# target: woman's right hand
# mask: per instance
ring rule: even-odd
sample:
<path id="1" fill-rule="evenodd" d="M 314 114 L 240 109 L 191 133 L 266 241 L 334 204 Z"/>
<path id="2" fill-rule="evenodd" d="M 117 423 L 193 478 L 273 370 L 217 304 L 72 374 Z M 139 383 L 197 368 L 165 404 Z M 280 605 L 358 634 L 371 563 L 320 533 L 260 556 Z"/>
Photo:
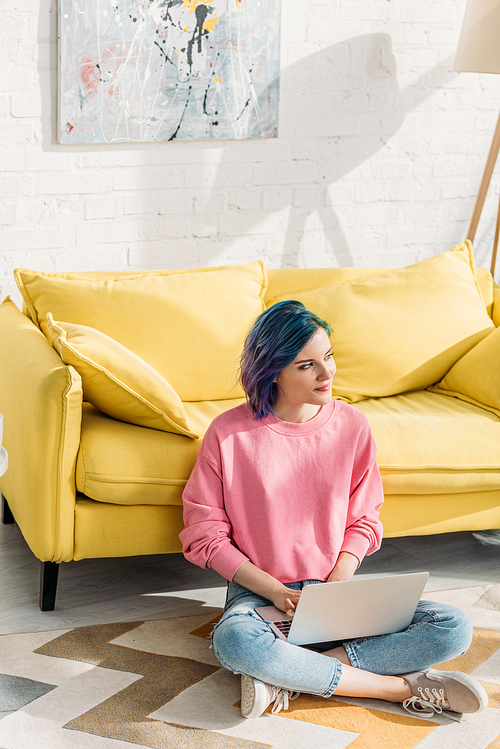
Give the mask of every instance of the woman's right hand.
<path id="1" fill-rule="evenodd" d="M 274 595 L 272 599 L 274 606 L 289 616 L 293 616 L 301 593 L 301 591 L 291 589 L 283 586 L 283 588 Z"/>
<path id="2" fill-rule="evenodd" d="M 276 579 L 254 565 L 250 561 L 246 561 L 236 572 L 233 578 L 234 582 L 271 601 L 279 609 L 288 615 L 293 615 L 301 592 L 288 588 Z"/>

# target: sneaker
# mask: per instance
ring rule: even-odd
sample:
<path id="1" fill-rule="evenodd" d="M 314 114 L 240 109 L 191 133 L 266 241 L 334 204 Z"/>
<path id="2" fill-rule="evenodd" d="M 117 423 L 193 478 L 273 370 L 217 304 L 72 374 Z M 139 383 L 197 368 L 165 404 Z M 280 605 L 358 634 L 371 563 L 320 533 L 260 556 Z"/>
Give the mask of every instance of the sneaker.
<path id="1" fill-rule="evenodd" d="M 491 529 L 489 530 L 481 531 L 472 533 L 473 537 L 477 540 L 483 545 L 489 546 L 490 545 L 496 546 L 500 546 L 500 529 Z"/>
<path id="2" fill-rule="evenodd" d="M 473 678 L 461 672 L 449 672 L 430 669 L 424 671 L 407 674 L 401 677 L 409 684 L 413 696 L 403 701 L 403 707 L 409 712 L 422 717 L 433 717 L 435 713 L 443 714 L 454 720 L 460 720 L 460 716 L 449 715 L 448 711 L 459 714 L 480 712 L 487 707 L 488 699 L 486 692 L 482 685 Z"/>
<path id="3" fill-rule="evenodd" d="M 241 680 L 241 712 L 243 717 L 248 718 L 255 718 L 260 716 L 274 700 L 273 714 L 279 713 L 281 709 L 288 709 L 289 701 L 294 699 L 299 696 L 299 692 L 291 692 L 287 690 L 268 685 L 250 676 L 242 675 Z"/>

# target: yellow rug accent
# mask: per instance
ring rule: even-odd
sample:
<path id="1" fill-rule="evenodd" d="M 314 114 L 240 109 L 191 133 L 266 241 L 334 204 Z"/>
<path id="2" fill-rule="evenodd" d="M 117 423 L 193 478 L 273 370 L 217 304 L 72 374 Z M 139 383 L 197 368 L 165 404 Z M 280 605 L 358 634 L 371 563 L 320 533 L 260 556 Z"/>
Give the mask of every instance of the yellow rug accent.
<path id="1" fill-rule="evenodd" d="M 487 681 L 480 680 L 480 682 L 485 689 L 488 695 L 488 707 L 500 709 L 500 684 L 485 682 Z"/>
<path id="2" fill-rule="evenodd" d="M 279 714 L 284 717 L 326 726 L 339 730 L 359 733 L 358 737 L 349 745 L 349 749 L 412 749 L 439 725 L 433 722 L 354 705 L 309 695 L 302 695 L 291 703 L 288 711 Z"/>
<path id="3" fill-rule="evenodd" d="M 214 627 L 222 617 L 222 614 L 219 614 L 208 622 L 193 631 L 189 632 L 189 634 L 195 636 L 205 639 L 210 640 L 212 631 Z"/>

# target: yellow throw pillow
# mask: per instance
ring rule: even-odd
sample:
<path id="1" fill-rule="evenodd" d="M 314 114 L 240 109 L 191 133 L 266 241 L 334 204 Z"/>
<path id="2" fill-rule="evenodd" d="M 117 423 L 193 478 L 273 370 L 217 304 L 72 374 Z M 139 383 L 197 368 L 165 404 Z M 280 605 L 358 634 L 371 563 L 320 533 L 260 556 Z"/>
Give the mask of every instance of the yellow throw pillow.
<path id="1" fill-rule="evenodd" d="M 453 366 L 440 383 L 427 389 L 435 392 L 455 397 L 482 407 L 500 416 L 500 328 L 497 329 L 474 347 Z"/>
<path id="2" fill-rule="evenodd" d="M 284 299 L 296 299 L 331 324 L 333 329 L 331 339 L 337 367 L 337 375 L 333 385 L 333 397 L 352 403 L 371 397 L 381 397 L 428 387 L 440 380 L 453 364 L 493 330 L 494 326 L 487 313 L 475 276 L 471 244 L 467 241 L 446 252 L 413 265 L 360 281 L 276 297 L 267 306 Z"/>
<path id="3" fill-rule="evenodd" d="M 117 341 L 148 363 L 168 381 L 183 401 L 215 400 L 240 397 L 244 394 L 238 384 L 238 362 L 245 336 L 253 321 L 263 311 L 267 276 L 262 261 L 248 264 L 190 270 L 162 271 L 148 271 L 129 274 L 91 274 L 87 275 L 48 273 L 17 269 L 15 276 L 31 318 L 47 337 L 46 313 L 51 312 L 56 320 L 73 321 L 100 331 Z"/>
<path id="4" fill-rule="evenodd" d="M 129 423 L 183 435 L 196 439 L 198 435 L 189 428 L 183 404 L 177 394 L 167 381 L 146 362 L 116 341 L 94 329 L 84 326 L 54 321 L 49 312 L 46 319 L 50 343 L 65 363 L 75 368 L 82 378 L 84 398 L 105 414 Z"/>

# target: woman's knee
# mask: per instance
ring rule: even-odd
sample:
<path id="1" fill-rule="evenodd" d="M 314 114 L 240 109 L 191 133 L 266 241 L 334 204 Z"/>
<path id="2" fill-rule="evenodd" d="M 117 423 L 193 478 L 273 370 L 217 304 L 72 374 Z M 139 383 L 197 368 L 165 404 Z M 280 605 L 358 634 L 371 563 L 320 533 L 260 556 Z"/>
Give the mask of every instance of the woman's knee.
<path id="1" fill-rule="evenodd" d="M 454 630 L 456 634 L 457 646 L 458 654 L 465 653 L 471 645 L 473 634 L 473 626 L 471 618 L 465 611 L 458 607 L 450 606 L 452 610 L 451 614 Z"/>
<path id="2" fill-rule="evenodd" d="M 471 644 L 473 632 L 473 626 L 469 615 L 460 608 L 449 604 L 434 603 L 429 601 L 420 609 L 422 616 L 422 621 L 426 621 L 431 625 L 435 641 L 435 646 L 440 652 L 440 660 L 448 660 L 466 652 Z"/>
<path id="3" fill-rule="evenodd" d="M 215 627 L 212 634 L 212 643 L 215 655 L 224 667 L 233 671 L 247 673 L 245 669 L 266 646 L 265 638 L 275 639 L 262 620 L 251 611 L 244 613 L 235 613 L 223 618 Z"/>

